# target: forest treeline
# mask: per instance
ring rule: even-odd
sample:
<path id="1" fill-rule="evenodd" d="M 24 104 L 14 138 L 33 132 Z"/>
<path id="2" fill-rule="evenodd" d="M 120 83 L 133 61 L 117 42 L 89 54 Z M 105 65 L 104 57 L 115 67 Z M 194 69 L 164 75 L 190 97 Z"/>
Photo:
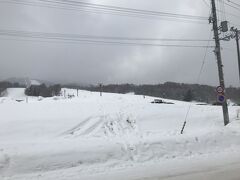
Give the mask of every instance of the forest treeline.
<path id="1" fill-rule="evenodd" d="M 216 98 L 217 94 L 215 89 L 216 87 L 206 85 L 192 84 L 188 84 L 171 82 L 167 82 L 163 84 L 151 85 L 144 84 L 146 85 L 124 84 L 112 84 L 99 86 L 99 85 L 82 86 L 76 85 L 59 85 L 45 86 L 44 84 L 37 86 L 30 87 L 25 91 L 27 95 L 38 96 L 49 96 L 56 95 L 60 94 L 61 87 L 86 90 L 93 91 L 98 91 L 102 90 L 104 92 L 119 93 L 124 94 L 129 93 L 133 93 L 137 95 L 142 95 L 158 97 L 169 99 L 189 101 L 196 101 L 210 103 L 216 102 Z M 240 88 L 228 87 L 226 90 L 227 98 L 232 100 L 234 102 L 240 104 Z M 5 82 L 0 82 L 0 95 L 4 92 L 6 88 L 17 87 L 23 87 L 25 86 L 18 83 L 12 83 L 4 81 Z"/>
<path id="2" fill-rule="evenodd" d="M 59 84 L 52 85 L 48 86 L 44 84 L 34 85 L 29 85 L 26 89 L 25 85 L 22 85 L 18 83 L 13 83 L 5 81 L 1 81 L 3 82 L 0 82 L 0 96 L 3 96 L 7 88 L 25 88 L 25 94 L 29 96 L 36 96 L 49 97 L 56 96 L 60 95 L 61 91 L 61 85 Z"/>
<path id="3" fill-rule="evenodd" d="M 137 95 L 142 95 L 158 97 L 177 100 L 194 101 L 204 102 L 208 103 L 212 103 L 216 102 L 217 93 L 216 92 L 216 87 L 206 85 L 192 84 L 188 84 L 171 82 L 167 82 L 163 84 L 152 85 L 148 85 L 120 84 L 116 84 L 102 85 L 102 87 L 98 86 L 89 86 L 85 87 L 83 86 L 69 85 L 64 87 L 73 88 L 77 89 L 75 88 L 83 89 L 91 91 L 100 91 L 101 88 L 103 92 L 120 93 L 133 93 Z M 236 103 L 240 103 L 240 88 L 230 87 L 226 89 L 227 97 L 229 99 Z"/>

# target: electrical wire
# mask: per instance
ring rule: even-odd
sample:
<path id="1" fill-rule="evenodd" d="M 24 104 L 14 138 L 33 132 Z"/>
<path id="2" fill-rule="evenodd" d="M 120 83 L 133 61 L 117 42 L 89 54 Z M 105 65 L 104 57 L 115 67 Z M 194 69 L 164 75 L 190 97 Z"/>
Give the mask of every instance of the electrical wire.
<path id="1" fill-rule="evenodd" d="M 24 31 L 4 30 L 0 30 L 0 36 L 9 37 L 16 37 L 23 38 L 38 39 L 59 41 L 63 43 L 67 42 L 82 43 L 104 44 L 126 45 L 135 46 L 140 46 L 171 47 L 175 47 L 196 48 L 205 48 L 207 47 L 203 45 L 199 45 L 177 44 L 161 44 L 157 43 L 149 42 L 148 41 L 170 41 L 168 42 L 178 41 L 195 42 L 199 40 L 201 41 L 205 41 L 207 40 L 195 39 L 197 40 L 191 39 L 164 39 L 144 38 L 114 37 L 98 36 L 82 35 L 68 34 L 52 33 L 34 32 Z M 146 41 L 148 42 L 140 42 L 142 41 Z"/>
<path id="2" fill-rule="evenodd" d="M 226 12 L 225 5 L 225 1 L 223 0 L 218 0 L 220 1 L 220 5 L 222 9 L 223 14 L 222 12 L 221 15 L 222 13 L 222 19 L 220 20 L 225 21 L 226 21 L 227 17 L 226 19 Z"/>
<path id="3" fill-rule="evenodd" d="M 199 84 L 201 76 L 203 72 L 204 66 L 206 62 L 208 49 L 209 49 L 208 47 L 210 43 L 211 39 L 211 32 L 210 30 L 209 41 L 208 40 L 207 44 L 204 54 L 202 62 L 199 73 L 197 79 L 197 84 Z M 186 124 L 191 110 L 192 104 L 192 102 L 190 102 L 188 107 L 186 115 L 184 121 L 181 131 L 181 133 L 182 135 L 185 129 Z"/>
<path id="4" fill-rule="evenodd" d="M 206 6 L 210 7 L 210 5 L 205 1 L 207 0 L 202 0 Z"/>
<path id="5" fill-rule="evenodd" d="M 68 34 L 52 33 L 34 32 L 24 31 L 4 30 L 0 30 L 0 36 L 9 37 L 13 37 L 24 38 L 49 40 L 58 41 L 64 43 L 66 42 L 81 43 L 106 44 L 124 45 L 135 46 L 140 46 L 171 47 L 175 47 L 196 48 L 203 48 L 207 47 L 203 45 L 199 45 L 177 44 L 161 44 L 157 43 L 149 42 L 148 41 L 166 41 L 170 42 L 177 41 L 181 41 L 192 42 L 200 40 L 200 41 L 204 41 L 206 40 L 196 39 L 197 40 L 191 39 L 165 39 L 143 38 L 136 38 L 112 37 L 100 36 L 80 35 Z M 142 41 L 146 41 L 148 42 L 140 42 Z"/>
<path id="6" fill-rule="evenodd" d="M 132 13 L 142 13 L 146 15 L 149 15 L 172 16 L 180 18 L 198 19 L 202 20 L 206 20 L 207 17 L 199 16 L 187 15 L 172 13 L 162 12 L 158 11 L 142 10 L 138 10 L 140 9 L 122 7 L 106 5 L 89 3 L 76 1 L 70 0 L 38 0 L 38 1 L 51 3 L 55 3 L 74 6 L 82 6 L 92 8 L 96 8 L 96 9 L 100 8 L 100 9 L 116 11 Z"/>
<path id="7" fill-rule="evenodd" d="M 229 3 L 232 3 L 232 1 L 227 1 L 229 2 L 228 4 L 225 0 L 225 4 L 230 7 L 236 10 L 240 11 L 240 8 L 235 5 L 237 4 L 233 4 L 233 5 Z"/>
<path id="8" fill-rule="evenodd" d="M 237 3 L 232 1 L 233 0 L 227 0 L 228 2 L 233 4 L 239 7 L 240 7 L 240 4 Z"/>
<path id="9" fill-rule="evenodd" d="M 217 10 L 216 8 L 217 12 L 224 13 L 228 15 L 239 19 L 240 17 L 240 16 L 237 15 L 229 12 L 227 11 L 224 12 L 218 9 Z M 201 0 L 205 3 L 203 4 L 206 4 L 207 7 L 211 8 L 211 5 L 206 2 L 206 0 Z M 239 24 L 239 26 L 240 26 L 240 25 Z"/>
<path id="10" fill-rule="evenodd" d="M 80 38 L 84 39 L 111 40 L 133 41 L 168 41 L 173 42 L 171 41 L 190 42 L 201 42 L 210 41 L 206 39 L 186 39 L 160 38 L 147 38 L 133 37 L 129 37 L 111 36 L 102 36 L 90 35 L 72 34 L 55 33 L 39 32 L 22 31 L 14 30 L 1 30 L 0 28 L 0 34 L 7 35 L 12 35 L 21 34 L 25 36 L 34 35 L 32 36 L 38 37 L 36 36 L 43 37 L 64 38 L 71 39 L 75 39 Z"/>
<path id="11" fill-rule="evenodd" d="M 56 8 L 72 10 L 79 10 L 87 12 L 102 13 L 109 13 L 113 15 L 123 15 L 132 17 L 136 17 L 145 18 L 145 17 L 152 18 L 168 18 L 188 21 L 191 22 L 196 22 L 201 23 L 201 21 L 206 21 L 208 17 L 180 14 L 165 12 L 156 11 L 142 10 L 138 9 L 121 7 L 115 6 L 102 5 L 98 4 L 88 3 L 76 1 L 66 1 L 40 0 L 36 1 L 16 0 L 4 0 L 0 2 L 19 4 L 35 6 L 40 6 L 45 7 Z"/>

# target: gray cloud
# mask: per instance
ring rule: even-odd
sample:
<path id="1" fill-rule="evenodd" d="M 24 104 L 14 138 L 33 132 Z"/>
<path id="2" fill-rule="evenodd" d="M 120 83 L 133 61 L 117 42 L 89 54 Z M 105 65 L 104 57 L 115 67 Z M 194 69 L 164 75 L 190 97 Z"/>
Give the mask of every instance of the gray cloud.
<path id="1" fill-rule="evenodd" d="M 184 82 L 189 83 L 196 83 L 198 75 L 204 55 L 205 49 L 187 48 L 146 47 L 93 44 L 50 42 L 44 42 L 36 41 L 11 38 L 5 39 L 1 36 L 0 43 L 1 52 L 0 57 L 0 73 L 1 79 L 12 77 L 28 77 L 53 81 L 95 83 L 101 82 L 106 83 L 160 83 L 168 81 Z M 170 21 L 163 19 L 146 19 L 114 15 L 55 9 L 49 8 L 15 5 L 0 3 L 0 29 L 8 29 L 32 31 L 98 35 L 107 36 L 173 38 L 208 39 L 211 28 L 211 25 L 206 25 L 194 23 L 185 23 L 181 21 Z M 196 1 L 188 0 L 150 0 L 146 1 L 142 0 L 134 0 L 130 1 L 126 0 L 115 2 L 109 0 L 91 1 L 91 2 L 143 9 L 195 15 L 208 16 L 209 12 L 209 8 L 200 0 Z M 234 40 L 227 43 L 223 43 L 223 47 L 227 47 L 223 51 L 225 77 L 227 85 L 239 86 L 237 63 Z M 206 61 L 200 83 L 214 85 L 218 85 L 217 67 L 215 58 L 213 52 L 209 49 L 207 55 Z M 230 21 L 237 22 L 237 19 L 229 16 Z M 206 41 L 200 45 L 206 45 Z"/>

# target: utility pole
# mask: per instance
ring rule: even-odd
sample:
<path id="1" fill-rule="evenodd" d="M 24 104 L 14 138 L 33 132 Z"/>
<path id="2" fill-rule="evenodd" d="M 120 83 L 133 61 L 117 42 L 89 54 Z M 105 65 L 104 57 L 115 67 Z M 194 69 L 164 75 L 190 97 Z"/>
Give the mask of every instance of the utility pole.
<path id="1" fill-rule="evenodd" d="M 236 40 L 237 50 L 238 59 L 239 73 L 239 81 L 240 79 L 240 56 L 239 41 L 239 36 L 240 32 L 236 27 L 235 30 L 233 26 L 231 29 L 231 31 L 235 32 L 234 33 L 234 36 Z"/>
<path id="2" fill-rule="evenodd" d="M 225 90 L 224 76 L 223 73 L 223 67 L 221 55 L 221 49 L 219 35 L 219 30 L 217 17 L 216 8 L 215 0 L 211 0 L 212 6 L 212 17 L 211 21 L 213 25 L 214 37 L 216 46 L 214 51 L 217 58 L 218 70 L 220 86 Z M 226 126 L 229 122 L 228 106 L 227 105 L 226 98 L 222 104 L 223 113 L 224 119 L 224 125 Z M 224 91 L 223 93 L 225 93 Z"/>
<path id="3" fill-rule="evenodd" d="M 236 39 L 237 49 L 238 59 L 239 73 L 239 81 L 240 79 L 240 56 L 239 43 L 239 33 L 238 35 L 239 31 L 237 29 L 236 32 Z"/>
<path id="4" fill-rule="evenodd" d="M 103 88 L 103 84 L 100 83 L 99 86 L 100 92 L 100 96 L 102 96 Z"/>

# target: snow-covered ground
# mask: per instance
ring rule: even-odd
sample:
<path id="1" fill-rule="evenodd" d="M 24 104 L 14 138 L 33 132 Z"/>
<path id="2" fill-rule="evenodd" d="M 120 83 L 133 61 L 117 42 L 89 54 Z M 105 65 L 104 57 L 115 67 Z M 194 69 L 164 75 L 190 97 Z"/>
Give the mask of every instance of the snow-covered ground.
<path id="1" fill-rule="evenodd" d="M 231 122 L 227 127 L 223 126 L 222 112 L 221 107 L 217 106 L 191 104 L 191 109 L 184 134 L 180 134 L 183 123 L 190 104 L 185 102 L 169 100 L 164 100 L 175 104 L 150 104 L 156 98 L 139 96 L 132 94 L 120 94 L 104 93 L 101 98 L 98 92 L 79 91 L 78 98 L 76 90 L 66 89 L 67 94 L 76 96 L 70 99 L 62 97 L 44 98 L 38 98 L 28 97 L 28 104 L 23 89 L 7 89 L 6 97 L 0 97 L 0 178 L 8 180 L 49 179 L 60 179 L 64 180 L 81 179 L 151 179 L 159 178 L 164 179 L 178 177 L 179 174 L 190 172 L 200 172 L 210 168 L 215 170 L 215 165 L 221 166 L 229 164 L 240 164 L 240 122 L 237 118 L 239 110 L 238 106 L 229 106 L 229 111 Z M 198 164 L 203 164 L 199 171 Z M 21 99 L 25 100 L 20 102 L 14 101 Z"/>
<path id="2" fill-rule="evenodd" d="M 15 99 L 20 98 L 24 98 L 26 97 L 24 92 L 25 88 L 8 88 L 4 93 L 4 97 L 7 97 Z"/>

